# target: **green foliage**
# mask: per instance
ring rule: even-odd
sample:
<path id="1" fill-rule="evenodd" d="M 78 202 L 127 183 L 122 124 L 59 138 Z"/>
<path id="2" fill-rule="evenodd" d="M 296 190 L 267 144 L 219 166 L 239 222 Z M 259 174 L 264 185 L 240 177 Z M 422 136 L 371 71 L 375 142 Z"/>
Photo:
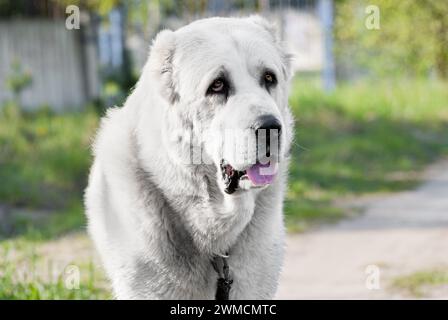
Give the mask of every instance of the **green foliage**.
<path id="1" fill-rule="evenodd" d="M 366 0 L 346 0 L 337 2 L 335 24 L 336 52 L 340 63 L 349 69 L 355 64 L 361 66 L 367 71 L 380 76 L 397 76 L 406 74 L 427 76 L 430 71 L 436 71 L 441 78 L 448 78 L 448 2 L 436 0 L 421 1 L 417 0 L 406 0 L 400 1 L 378 0 L 372 3 Z M 365 26 L 365 20 L 367 16 L 364 9 L 371 4 L 378 6 L 380 13 L 380 30 L 368 30 Z"/>
<path id="2" fill-rule="evenodd" d="M 65 234 L 72 232 L 85 230 L 86 222 L 83 210 L 84 210 L 81 199 L 74 200 L 67 204 L 65 208 L 50 210 L 19 208 L 10 208 L 10 213 L 6 216 L 2 217 L 2 225 L 0 228 L 0 241 L 12 238 L 19 238 L 35 243 L 57 238 Z"/>
<path id="3" fill-rule="evenodd" d="M 98 287 L 93 279 L 87 281 L 87 284 L 81 284 L 79 289 L 70 290 L 66 288 L 63 279 L 60 277 L 56 280 L 48 282 L 39 277 L 36 278 L 31 281 L 14 281 L 14 265 L 8 265 L 6 268 L 6 274 L 0 278 L 0 300 L 6 300 L 79 300 L 110 299 L 110 294 L 109 292 Z"/>
<path id="4" fill-rule="evenodd" d="M 21 116 L 12 112 L 3 112 L 0 117 L 0 202 L 16 206 L 22 206 L 46 208 L 61 208 L 72 199 L 81 197 L 82 190 L 86 183 L 88 167 L 90 163 L 89 150 L 90 141 L 98 122 L 98 117 L 92 110 L 85 113 L 74 113 L 62 115 L 52 115 L 47 112 L 27 113 Z"/>
<path id="5" fill-rule="evenodd" d="M 441 268 L 437 269 L 420 271 L 407 275 L 398 277 L 394 279 L 392 283 L 392 287 L 396 289 L 403 290 L 409 294 L 415 297 L 420 298 L 425 297 L 425 290 L 431 287 L 444 286 L 448 286 L 448 270 Z"/>
<path id="6" fill-rule="evenodd" d="M 342 85 L 329 95 L 325 95 L 308 80 L 298 80 L 294 83 L 290 100 L 296 119 L 296 133 L 290 169 L 289 189 L 285 206 L 286 217 L 291 230 L 300 230 L 313 221 L 325 219 L 332 221 L 342 216 L 342 212 L 334 207 L 332 202 L 338 198 L 378 192 L 389 192 L 411 188 L 418 183 L 415 172 L 444 154 L 448 154 L 448 91 L 445 83 L 416 81 L 369 83 L 360 83 L 354 86 Z"/>
<path id="7" fill-rule="evenodd" d="M 111 297 L 104 275 L 101 270 L 96 269 L 91 259 L 87 260 L 79 258 L 73 261 L 63 262 L 58 257 L 51 261 L 51 254 L 43 255 L 40 247 L 33 242 L 22 239 L 17 239 L 9 242 L 0 243 L 0 300 L 6 299 L 10 300 L 17 299 L 21 300 L 88 299 L 110 299 Z M 68 266 L 76 266 L 79 276 L 79 287 L 71 287 L 67 285 L 71 283 L 69 278 L 70 274 L 66 272 Z"/>
<path id="8" fill-rule="evenodd" d="M 14 96 L 15 104 L 16 102 L 20 108 L 20 96 L 23 90 L 24 90 L 32 84 L 32 77 L 30 71 L 24 71 L 20 62 L 16 60 L 12 64 L 12 71 L 10 75 L 6 78 L 6 84 L 7 88 L 11 90 Z"/>

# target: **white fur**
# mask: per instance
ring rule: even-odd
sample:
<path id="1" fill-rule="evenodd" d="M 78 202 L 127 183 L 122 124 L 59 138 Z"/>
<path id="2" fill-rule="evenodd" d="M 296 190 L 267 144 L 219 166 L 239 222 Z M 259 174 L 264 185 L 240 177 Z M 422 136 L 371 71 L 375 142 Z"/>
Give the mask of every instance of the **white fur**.
<path id="1" fill-rule="evenodd" d="M 292 139 L 292 120 L 287 103 L 290 75 L 288 58 L 272 26 L 262 18 L 254 16 L 247 18 L 215 18 L 200 20 L 173 32 L 168 30 L 162 31 L 154 41 L 148 60 L 136 87 L 122 108 L 111 109 L 102 121 L 93 148 L 95 158 L 85 196 L 89 232 L 100 254 L 117 298 L 130 299 L 214 299 L 217 275 L 210 262 L 214 255 L 229 252 L 229 268 L 234 281 L 230 295 L 230 299 L 265 299 L 274 297 L 283 257 L 284 231 L 282 204 L 286 186 L 287 160 L 286 154 Z M 236 168 L 246 168 L 248 163 L 236 161 L 238 155 L 221 149 L 216 137 L 222 136 L 224 129 L 246 129 L 262 114 L 273 114 L 283 123 L 279 172 L 273 184 L 263 189 L 240 190 L 230 195 L 224 193 L 219 171 L 219 162 L 222 156 Z M 225 103 L 204 96 L 213 78 L 213 73 L 223 65 L 234 83 L 235 91 Z M 276 73 L 279 84 L 270 92 L 259 84 L 260 66 L 268 67 Z M 192 164 L 187 161 L 191 145 L 203 148 L 201 164 Z M 247 155 L 254 153 L 250 146 L 240 152 Z M 234 143 L 239 143 L 246 137 L 236 136 Z"/>

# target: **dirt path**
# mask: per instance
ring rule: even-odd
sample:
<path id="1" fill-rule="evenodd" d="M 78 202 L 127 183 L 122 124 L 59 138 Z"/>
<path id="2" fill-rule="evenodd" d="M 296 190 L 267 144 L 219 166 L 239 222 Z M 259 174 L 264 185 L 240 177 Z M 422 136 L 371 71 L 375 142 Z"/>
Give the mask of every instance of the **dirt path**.
<path id="1" fill-rule="evenodd" d="M 448 270 L 448 161 L 443 161 L 430 167 L 425 174 L 425 183 L 415 190 L 392 195 L 373 198 L 356 203 L 364 208 L 363 214 L 351 219 L 344 220 L 334 225 L 327 226 L 299 235 L 289 236 L 286 260 L 277 298 L 282 299 L 323 299 L 327 298 L 352 299 L 409 298 L 409 293 L 397 289 L 391 284 L 396 277 L 414 273 L 418 271 L 440 269 Z M 448 298 L 448 286 L 431 289 L 425 296 L 429 298 Z M 367 279 L 371 280 L 378 269 L 380 289 L 369 290 L 366 286 Z M 366 274 L 366 267 L 374 264 L 368 271 L 373 273 Z"/>

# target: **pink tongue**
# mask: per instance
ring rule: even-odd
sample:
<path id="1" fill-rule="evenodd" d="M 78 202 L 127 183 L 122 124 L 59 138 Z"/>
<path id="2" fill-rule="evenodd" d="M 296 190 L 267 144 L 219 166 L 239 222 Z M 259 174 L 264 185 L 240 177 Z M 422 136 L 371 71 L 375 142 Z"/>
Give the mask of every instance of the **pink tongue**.
<path id="1" fill-rule="evenodd" d="M 264 185 L 271 184 L 276 174 L 277 169 L 277 165 L 275 164 L 270 167 L 270 163 L 263 164 L 259 163 L 257 163 L 248 169 L 247 170 L 247 174 L 250 181 L 256 185 Z"/>

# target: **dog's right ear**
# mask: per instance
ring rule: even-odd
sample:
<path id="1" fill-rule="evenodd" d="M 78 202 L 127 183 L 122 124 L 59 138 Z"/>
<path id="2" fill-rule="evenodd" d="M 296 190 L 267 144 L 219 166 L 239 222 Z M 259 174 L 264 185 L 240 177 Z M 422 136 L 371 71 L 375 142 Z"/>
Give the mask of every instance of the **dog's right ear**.
<path id="1" fill-rule="evenodd" d="M 150 71 L 155 78 L 159 80 L 160 90 L 161 95 L 167 99 L 170 104 L 173 104 L 180 99 L 176 89 L 175 81 L 173 75 L 173 58 L 175 51 L 175 36 L 173 31 L 169 30 L 164 30 L 158 33 L 151 46 L 148 63 Z"/>

